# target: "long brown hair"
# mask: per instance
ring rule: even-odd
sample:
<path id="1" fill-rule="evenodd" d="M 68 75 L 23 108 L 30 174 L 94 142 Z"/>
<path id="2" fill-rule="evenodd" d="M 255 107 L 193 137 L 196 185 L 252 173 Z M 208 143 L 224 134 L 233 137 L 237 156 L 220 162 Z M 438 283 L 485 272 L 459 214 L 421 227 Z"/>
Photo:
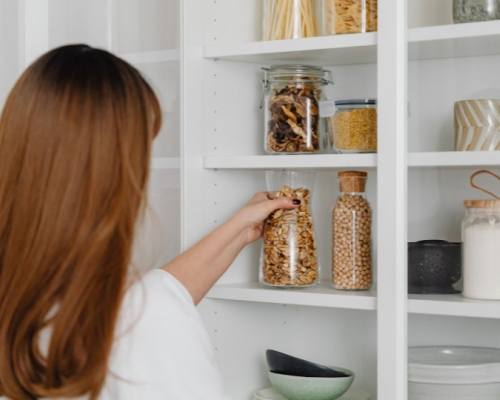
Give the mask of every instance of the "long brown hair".
<path id="1" fill-rule="evenodd" d="M 41 57 L 24 72 L 7 99 L 0 122 L 0 394 L 16 400 L 88 395 L 95 400 L 102 389 L 108 370 L 107 366 L 114 338 L 114 332 L 125 287 L 136 223 L 144 204 L 152 141 L 159 129 L 161 118 L 159 103 L 152 90 L 135 68 L 110 53 L 83 45 L 70 45 L 53 50 Z M 50 329 L 50 342 L 45 350 L 41 345 L 41 335 Z"/>

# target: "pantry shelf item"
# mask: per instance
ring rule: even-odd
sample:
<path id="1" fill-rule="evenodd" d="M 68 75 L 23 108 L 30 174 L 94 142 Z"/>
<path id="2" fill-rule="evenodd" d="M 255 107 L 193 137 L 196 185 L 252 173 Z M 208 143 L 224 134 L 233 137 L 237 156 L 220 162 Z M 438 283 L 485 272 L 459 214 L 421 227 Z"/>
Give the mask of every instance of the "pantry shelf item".
<path id="1" fill-rule="evenodd" d="M 352 171 L 338 172 L 338 177 L 340 185 L 340 194 L 332 213 L 333 236 L 332 255 L 332 274 L 333 288 L 341 290 L 369 290 L 372 284 L 371 257 L 371 234 L 372 212 L 371 207 L 365 196 L 365 188 L 367 177 L 367 172 Z"/>
<path id="2" fill-rule="evenodd" d="M 260 283 L 265 286 L 280 288 L 295 288 L 316 286 L 319 282 L 319 269 L 311 208 L 311 199 L 315 176 L 315 172 L 273 171 L 266 171 L 266 178 L 269 198 L 274 199 L 285 197 L 300 200 L 301 204 L 298 208 L 289 210 L 285 209 L 279 209 L 275 211 L 267 218 L 263 235 L 263 249 L 260 272 Z"/>
<path id="3" fill-rule="evenodd" d="M 352 384 L 355 378 L 354 372 L 348 369 L 337 367 L 330 368 L 346 373 L 347 377 L 321 378 L 292 376 L 270 372 L 268 374 L 270 380 L 274 388 L 283 396 L 289 400 L 303 400 L 307 399 L 322 400 L 335 400 L 345 394 Z"/>
<path id="4" fill-rule="evenodd" d="M 492 300 L 500 300 L 500 198 L 491 192 L 474 184 L 474 177 L 483 174 L 489 174 L 500 180 L 499 176 L 487 170 L 482 170 L 473 174 L 470 179 L 471 186 L 480 190 L 494 197 L 494 200 L 465 200 L 466 214 L 462 224 L 462 235 L 464 244 L 463 261 L 463 290 L 462 294 L 465 298 Z"/>
<path id="5" fill-rule="evenodd" d="M 325 378 L 340 377 L 347 377 L 348 375 L 343 372 L 333 370 L 333 369 L 308 361 L 273 350 L 266 350 L 266 359 L 270 371 L 276 373 L 294 376 L 311 377 L 321 377 Z"/>
<path id="6" fill-rule="evenodd" d="M 287 400 L 273 388 L 267 388 L 259 390 L 254 393 L 254 400 Z M 350 388 L 344 395 L 339 398 L 339 400 L 369 400 L 371 396 L 367 392 L 360 389 L 354 388 Z"/>
<path id="7" fill-rule="evenodd" d="M 317 0 L 264 0 L 264 40 L 270 40 L 293 39 L 319 36 L 317 20 Z"/>
<path id="8" fill-rule="evenodd" d="M 328 126 L 330 135 L 330 139 L 335 151 L 339 153 L 371 153 L 377 151 L 377 111 L 375 99 L 360 99 L 356 100 L 343 100 L 335 101 L 335 114 L 328 118 Z"/>
<path id="9" fill-rule="evenodd" d="M 331 72 L 320 67 L 303 65 L 275 65 L 268 68 L 263 68 L 264 73 L 263 86 L 264 84 L 263 103 L 265 114 L 265 151 L 270 154 L 291 154 L 314 153 L 320 152 L 328 147 L 328 137 L 325 131 L 324 121 L 319 117 L 319 102 L 325 99 L 323 87 L 333 83 Z"/>
<path id="10" fill-rule="evenodd" d="M 442 240 L 426 240 L 422 241 L 409 243 L 408 248 L 408 292 L 411 294 L 453 294 L 461 292 L 453 286 L 461 279 L 461 261 L 462 243 L 454 243 Z"/>
<path id="11" fill-rule="evenodd" d="M 481 100 L 466 100 L 456 102 L 454 107 L 455 119 L 455 151 L 485 151 L 500 150 L 500 99 L 483 99 Z"/>
<path id="12" fill-rule="evenodd" d="M 500 349 L 494 348 L 451 346 L 429 346 L 425 347 L 409 347 L 408 358 L 409 400 L 436 400 L 449 399 L 472 400 L 494 400 L 500 398 Z"/>
<path id="13" fill-rule="evenodd" d="M 475 22 L 495 20 L 500 19 L 500 0 L 453 0 L 453 18 L 455 23 L 460 23 Z"/>
<path id="14" fill-rule="evenodd" d="M 377 31 L 378 27 L 378 0 L 323 0 L 322 11 L 323 18 L 322 29 L 323 35 L 327 35 L 353 33 L 361 33 Z"/>

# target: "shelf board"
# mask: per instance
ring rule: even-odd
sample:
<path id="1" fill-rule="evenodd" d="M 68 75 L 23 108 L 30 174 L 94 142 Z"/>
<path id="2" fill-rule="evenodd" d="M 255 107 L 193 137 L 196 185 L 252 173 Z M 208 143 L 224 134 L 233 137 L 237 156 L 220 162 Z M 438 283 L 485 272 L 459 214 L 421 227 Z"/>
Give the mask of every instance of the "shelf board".
<path id="1" fill-rule="evenodd" d="M 241 170 L 250 169 L 254 170 L 265 169 L 308 169 L 323 170 L 345 168 L 362 168 L 366 169 L 377 168 L 377 154 L 319 154 L 317 155 L 283 155 L 275 156 L 269 155 L 247 156 L 210 156 L 204 158 L 204 169 L 236 169 Z M 491 167 L 500 166 L 500 152 L 421 152 L 409 153 L 408 164 L 409 168 L 430 168 L 435 167 L 439 168 L 468 167 Z"/>
<path id="2" fill-rule="evenodd" d="M 292 62 L 321 65 L 325 66 L 373 63 L 377 61 L 377 33 L 364 33 L 358 34 L 326 36 L 300 39 L 295 39 L 272 41 L 264 41 L 204 46 L 204 58 L 264 64 L 270 64 L 284 62 Z M 483 22 L 415 28 L 410 29 L 408 35 L 409 44 L 408 51 L 410 60 L 449 58 L 500 54 L 500 21 Z"/>
<path id="3" fill-rule="evenodd" d="M 409 295 L 408 308 L 408 313 L 435 315 L 487 318 L 500 319 L 500 301 L 494 301 L 472 300 L 463 298 L 459 293 L 454 295 Z"/>
<path id="4" fill-rule="evenodd" d="M 500 166 L 500 152 L 493 151 L 491 152 L 456 152 L 433 152 L 411 153 L 409 155 L 408 163 L 409 167 L 471 167 L 494 166 Z"/>
<path id="5" fill-rule="evenodd" d="M 377 310 L 377 301 L 376 286 L 369 291 L 350 292 L 334 290 L 329 282 L 322 282 L 318 287 L 309 289 L 285 290 L 264 288 L 254 281 L 250 283 L 226 284 L 215 285 L 206 296 L 211 299 L 295 305 L 362 310 Z M 408 312 L 414 314 L 500 319 L 500 301 L 486 301 L 465 299 L 459 294 L 454 295 L 408 295 Z"/>
<path id="6" fill-rule="evenodd" d="M 409 56 L 410 60 L 426 59 L 432 59 L 479 56 L 500 54 L 500 21 L 490 21 L 486 22 L 481 22 L 417 28 L 409 29 Z"/>
<path id="7" fill-rule="evenodd" d="M 376 310 L 376 290 L 355 292 L 333 290 L 330 283 L 325 282 L 321 283 L 318 287 L 310 289 L 299 289 L 293 290 L 271 289 L 263 288 L 257 283 L 226 284 L 215 285 L 207 295 L 208 298 L 215 299 L 271 303 L 310 306 L 340 308 L 364 310 Z"/>
<path id="8" fill-rule="evenodd" d="M 283 62 L 293 62 L 306 64 L 331 65 L 346 65 L 376 62 L 377 52 L 376 42 L 377 38 L 377 33 L 363 33 L 365 34 L 327 36 L 299 39 L 280 40 L 204 46 L 204 58 L 264 64 L 273 64 Z"/>
<path id="9" fill-rule="evenodd" d="M 281 155 L 275 156 L 271 155 L 255 156 L 217 156 L 204 158 L 204 168 L 209 169 L 316 169 L 357 168 L 376 168 L 376 154 L 314 154 L 312 155 Z"/>

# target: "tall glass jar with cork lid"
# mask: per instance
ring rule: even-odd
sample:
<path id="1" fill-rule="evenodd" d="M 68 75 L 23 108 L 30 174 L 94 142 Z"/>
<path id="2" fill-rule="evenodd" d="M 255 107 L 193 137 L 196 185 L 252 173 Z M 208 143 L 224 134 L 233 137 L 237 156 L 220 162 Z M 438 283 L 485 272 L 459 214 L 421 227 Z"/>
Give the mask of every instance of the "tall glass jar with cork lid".
<path id="1" fill-rule="evenodd" d="M 332 241 L 332 274 L 333 288 L 341 290 L 369 290 L 372 284 L 371 251 L 371 235 L 372 213 L 371 207 L 365 196 L 367 173 L 359 171 L 345 171 L 338 174 L 341 193 L 332 212 L 333 232 Z"/>

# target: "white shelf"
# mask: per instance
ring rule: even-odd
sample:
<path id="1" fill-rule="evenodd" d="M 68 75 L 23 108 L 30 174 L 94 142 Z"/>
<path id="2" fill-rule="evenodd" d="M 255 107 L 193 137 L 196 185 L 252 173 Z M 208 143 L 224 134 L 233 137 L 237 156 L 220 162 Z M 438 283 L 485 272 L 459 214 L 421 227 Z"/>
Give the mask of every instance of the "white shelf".
<path id="1" fill-rule="evenodd" d="M 119 57 L 132 64 L 156 63 L 157 62 L 180 61 L 180 49 L 171 49 L 169 50 L 143 52 L 123 54 L 119 55 Z"/>
<path id="2" fill-rule="evenodd" d="M 212 156 L 204 158 L 204 168 L 209 169 L 294 169 L 315 169 L 362 168 L 366 169 L 377 168 L 377 154 L 334 154 L 328 155 L 320 154 L 318 155 L 285 155 L 275 156 L 267 155 L 251 156 Z M 500 166 L 500 152 L 424 152 L 420 153 L 410 153 L 408 164 L 409 168 L 432 167 L 489 167 Z"/>
<path id="3" fill-rule="evenodd" d="M 500 152 L 495 151 L 489 152 L 455 152 L 434 152 L 410 153 L 408 163 L 409 167 L 471 167 L 494 166 L 500 166 Z"/>
<path id="4" fill-rule="evenodd" d="M 176 169 L 180 169 L 180 158 L 178 157 L 153 157 L 152 160 L 151 164 L 151 168 L 154 170 L 163 170 Z"/>
<path id="5" fill-rule="evenodd" d="M 329 282 L 322 282 L 317 288 L 289 290 L 264 288 L 255 282 L 250 283 L 224 284 L 214 286 L 207 296 L 212 299 L 254 302 L 335 308 L 366 310 L 377 310 L 377 300 L 376 287 L 368 291 L 361 291 L 355 292 L 334 290 Z M 500 319 L 500 301 L 486 301 L 465 299 L 459 294 L 454 295 L 408 295 L 408 313 L 418 314 L 451 316 Z"/>
<path id="6" fill-rule="evenodd" d="M 272 41 L 261 41 L 255 42 L 204 46 L 204 58 L 264 64 L 270 64 L 282 62 L 296 62 L 323 65 L 344 65 L 370 63 L 376 62 L 377 56 L 377 33 L 356 34 L 316 37 L 312 38 Z M 418 28 L 409 29 L 409 60 L 465 57 L 500 54 L 500 21 L 483 22 Z"/>
<path id="7" fill-rule="evenodd" d="M 500 301 L 494 301 L 472 300 L 463 298 L 459 293 L 455 295 L 409 295 L 408 310 L 411 313 L 433 315 L 441 315 L 467 317 L 489 318 L 500 319 Z"/>
<path id="8" fill-rule="evenodd" d="M 334 290 L 329 282 L 323 282 L 318 287 L 310 289 L 298 289 L 292 290 L 263 288 L 257 283 L 225 284 L 214 286 L 207 296 L 208 298 L 217 299 L 271 303 L 323 307 L 341 308 L 365 310 L 376 310 L 376 290 L 353 292 Z"/>
<path id="9" fill-rule="evenodd" d="M 364 34 L 329 36 L 298 39 L 271 41 L 263 41 L 222 45 L 210 45 L 204 47 L 204 58 L 266 64 L 285 62 L 293 62 L 309 64 L 314 60 L 314 64 L 325 65 L 344 65 L 376 62 L 377 52 L 376 47 L 377 33 L 368 33 Z"/>
<path id="10" fill-rule="evenodd" d="M 314 155 L 308 155 L 248 156 L 204 157 L 204 168 L 211 169 L 324 169 L 347 168 L 376 168 L 376 154 L 331 154 L 320 154 Z"/>

